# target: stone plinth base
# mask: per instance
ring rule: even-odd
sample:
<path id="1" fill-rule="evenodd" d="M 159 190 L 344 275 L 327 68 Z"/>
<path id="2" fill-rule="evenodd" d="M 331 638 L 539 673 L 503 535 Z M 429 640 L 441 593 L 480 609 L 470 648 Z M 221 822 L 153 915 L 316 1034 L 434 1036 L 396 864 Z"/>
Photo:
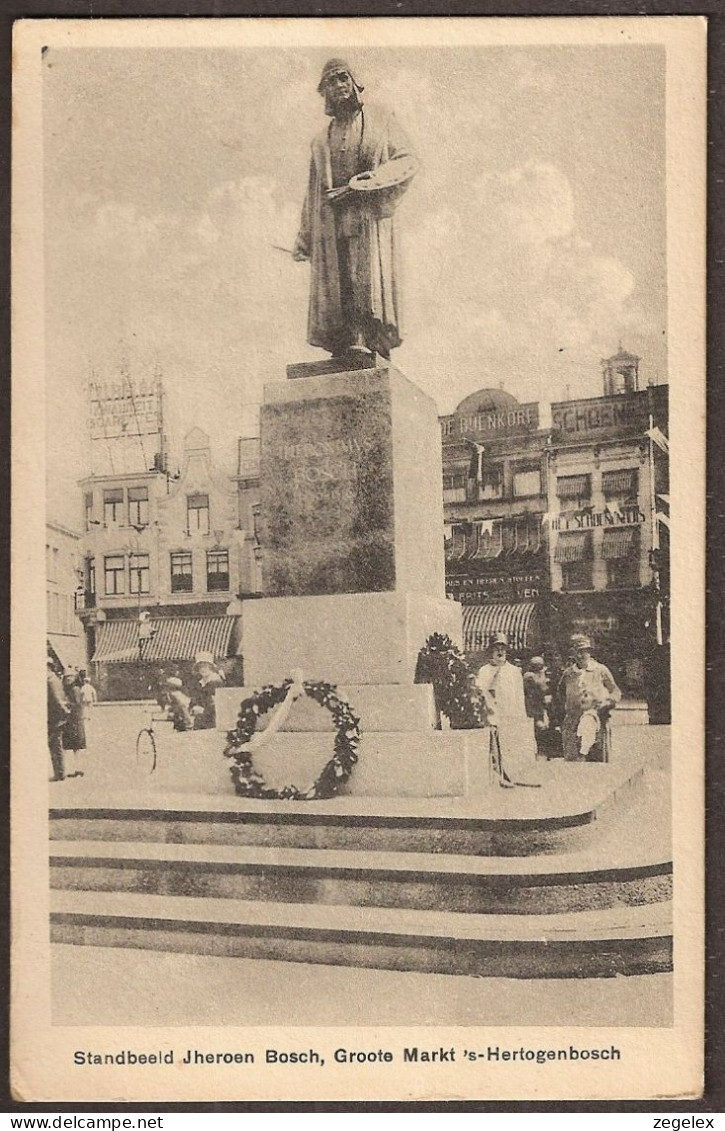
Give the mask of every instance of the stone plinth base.
<path id="1" fill-rule="evenodd" d="M 337 688 L 340 696 L 349 703 L 358 717 L 363 732 L 399 732 L 426 733 L 437 727 L 438 723 L 432 685 L 401 686 L 401 685 L 348 685 Z M 335 730 L 331 715 L 317 703 L 306 697 L 301 697 L 294 704 L 286 721 L 281 728 L 281 732 L 313 732 L 328 734 Z M 218 689 L 215 696 L 217 728 L 226 732 L 236 724 L 240 703 L 253 695 L 257 687 Z M 260 717 L 257 727 L 259 731 L 265 730 L 272 713 Z"/>
<path id="2" fill-rule="evenodd" d="M 461 607 L 457 603 L 420 594 L 381 593 L 265 598 L 244 604 L 244 649 L 246 682 L 254 687 L 281 682 L 295 668 L 302 668 L 305 678 L 326 681 L 340 685 L 371 684 L 413 684 L 419 651 L 433 632 L 447 633 L 460 648 L 462 641 Z"/>
<path id="3" fill-rule="evenodd" d="M 461 797 L 467 795 L 469 765 L 480 759 L 484 743 L 482 732 L 444 732 L 432 731 L 427 734 L 375 733 L 363 735 L 359 749 L 359 760 L 343 792 L 349 796 L 366 797 Z M 292 782 L 302 789 L 312 784 L 332 754 L 332 736 L 277 733 L 267 746 L 255 751 L 254 766 L 263 773 L 268 784 L 278 789 Z M 473 767 L 478 790 L 483 788 Z"/>

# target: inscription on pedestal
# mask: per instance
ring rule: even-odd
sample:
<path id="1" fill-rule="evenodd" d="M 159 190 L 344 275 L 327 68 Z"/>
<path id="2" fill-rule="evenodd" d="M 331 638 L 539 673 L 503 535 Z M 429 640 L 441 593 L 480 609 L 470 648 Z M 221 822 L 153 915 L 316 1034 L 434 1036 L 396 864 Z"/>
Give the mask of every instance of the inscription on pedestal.
<path id="1" fill-rule="evenodd" d="M 263 405 L 261 417 L 261 466 L 264 587 L 268 596 L 335 594 L 384 591 L 395 589 L 394 525 L 391 408 L 389 391 L 385 388 L 355 396 L 344 395 Z"/>

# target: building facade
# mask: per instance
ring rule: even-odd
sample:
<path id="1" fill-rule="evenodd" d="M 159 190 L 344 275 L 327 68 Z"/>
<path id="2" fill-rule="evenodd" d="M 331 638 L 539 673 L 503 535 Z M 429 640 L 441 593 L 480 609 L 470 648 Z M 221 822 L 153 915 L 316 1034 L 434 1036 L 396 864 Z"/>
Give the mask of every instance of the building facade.
<path id="1" fill-rule="evenodd" d="M 551 588 L 548 616 L 551 648 L 559 661 L 566 659 L 569 634 L 581 631 L 595 639 L 598 655 L 614 672 L 626 696 L 654 700 L 668 675 L 669 520 L 666 512 L 669 493 L 667 448 L 668 388 L 664 385 L 639 390 L 634 379 L 609 396 L 553 404 L 548 477 Z"/>
<path id="2" fill-rule="evenodd" d="M 83 574 L 82 538 L 80 534 L 59 523 L 48 521 L 46 527 L 45 559 L 46 563 L 46 629 L 48 653 L 58 670 L 70 667 L 87 668 L 86 642 L 82 623 L 78 615 L 78 609 L 82 606 Z"/>
<path id="3" fill-rule="evenodd" d="M 199 652 L 211 652 L 231 683 L 242 682 L 241 641 L 242 598 L 251 594 L 254 584 L 254 536 L 249 512 L 240 506 L 240 495 L 235 478 L 216 471 L 208 436 L 196 427 L 185 437 L 181 469 L 172 476 L 162 469 L 129 474 L 94 476 L 83 481 L 85 605 L 83 615 L 95 680 L 103 698 L 147 697 L 163 674 L 185 674 Z"/>
<path id="4" fill-rule="evenodd" d="M 503 389 L 485 389 L 464 399 L 452 415 L 441 418 L 443 457 L 443 485 L 447 595 L 463 604 L 464 647 L 469 653 L 482 654 L 494 633 L 505 632 L 516 650 L 522 652 L 539 648 L 542 639 L 541 596 L 549 589 L 549 560 L 545 519 L 547 508 L 547 445 L 550 432 L 539 427 L 539 406 L 535 403 L 521 404 Z"/>
<path id="5" fill-rule="evenodd" d="M 669 698 L 669 561 L 668 386 L 639 387 L 639 358 L 622 350 L 603 362 L 603 396 L 553 403 L 550 426 L 541 427 L 538 404 L 521 404 L 502 390 L 484 390 L 465 399 L 451 416 L 441 418 L 447 591 L 463 604 L 464 648 L 477 658 L 497 631 L 507 633 L 514 652 L 524 660 L 535 652 L 543 653 L 552 669 L 559 672 L 568 660 L 569 638 L 576 631 L 592 636 L 597 656 L 610 666 L 628 699 L 648 699 L 651 715 L 666 722 Z"/>

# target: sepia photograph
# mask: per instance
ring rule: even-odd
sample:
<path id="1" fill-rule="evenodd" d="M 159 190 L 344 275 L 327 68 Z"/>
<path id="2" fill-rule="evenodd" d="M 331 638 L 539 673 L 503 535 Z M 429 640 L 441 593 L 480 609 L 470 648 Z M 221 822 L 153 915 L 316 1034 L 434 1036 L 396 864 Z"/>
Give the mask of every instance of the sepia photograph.
<path id="1" fill-rule="evenodd" d="M 704 527 L 704 20 L 594 19 L 23 21 L 16 27 L 14 202 L 14 496 L 13 761 L 13 1070 L 16 1099 L 613 1098 L 698 1095 L 702 1086 Z"/>

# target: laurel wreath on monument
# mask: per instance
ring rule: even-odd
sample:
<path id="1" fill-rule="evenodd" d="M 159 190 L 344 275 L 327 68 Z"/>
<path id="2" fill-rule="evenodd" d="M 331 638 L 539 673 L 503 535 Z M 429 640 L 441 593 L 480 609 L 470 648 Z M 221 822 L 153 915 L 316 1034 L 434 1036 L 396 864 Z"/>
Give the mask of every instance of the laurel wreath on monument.
<path id="1" fill-rule="evenodd" d="M 437 706 L 441 713 L 447 717 L 452 729 L 468 729 L 482 727 L 486 722 L 486 708 L 483 694 L 476 685 L 475 676 L 465 658 L 447 634 L 433 633 L 426 641 L 425 645 L 419 652 L 416 673 L 416 683 L 432 683 Z"/>
<path id="2" fill-rule="evenodd" d="M 224 755 L 234 760 L 230 772 L 236 793 L 242 797 L 275 800 L 313 800 L 333 797 L 348 780 L 358 759 L 358 749 L 361 736 L 359 720 L 348 703 L 338 695 L 336 686 L 322 681 L 304 681 L 299 671 L 279 685 L 268 685 L 241 702 L 236 727 L 228 732 Z M 292 783 L 278 790 L 267 786 L 264 776 L 254 767 L 254 751 L 265 745 L 284 723 L 295 700 L 304 694 L 331 713 L 336 729 L 333 754 L 313 784 L 304 791 Z M 274 708 L 278 708 L 265 730 L 257 733 L 258 719 Z"/>

